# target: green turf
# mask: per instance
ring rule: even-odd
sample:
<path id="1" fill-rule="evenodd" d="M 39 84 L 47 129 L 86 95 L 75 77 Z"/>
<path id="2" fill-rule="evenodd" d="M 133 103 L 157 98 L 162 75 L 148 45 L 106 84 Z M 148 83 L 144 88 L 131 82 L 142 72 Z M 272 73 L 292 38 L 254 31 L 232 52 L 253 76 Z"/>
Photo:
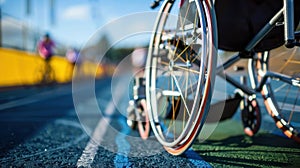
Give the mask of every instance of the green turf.
<path id="1" fill-rule="evenodd" d="M 193 150 L 197 152 L 202 158 L 208 162 L 214 167 L 300 167 L 300 145 L 292 140 L 288 139 L 284 137 L 275 135 L 262 131 L 253 137 L 249 137 L 244 135 L 241 123 L 231 120 L 220 122 L 210 137 L 203 142 L 200 142 L 198 139 L 193 146 Z"/>

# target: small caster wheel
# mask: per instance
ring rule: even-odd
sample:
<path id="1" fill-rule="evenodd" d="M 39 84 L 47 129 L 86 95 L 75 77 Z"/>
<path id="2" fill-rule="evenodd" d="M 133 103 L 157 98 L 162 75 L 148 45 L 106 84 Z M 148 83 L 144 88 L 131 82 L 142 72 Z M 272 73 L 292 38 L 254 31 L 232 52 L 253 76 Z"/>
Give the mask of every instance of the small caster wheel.
<path id="1" fill-rule="evenodd" d="M 241 116 L 244 128 L 244 131 L 246 135 L 251 136 L 255 135 L 258 131 L 260 127 L 261 123 L 261 116 L 260 109 L 258 105 L 258 103 L 256 99 L 252 99 L 251 96 L 242 101 L 243 105 L 241 105 Z"/>

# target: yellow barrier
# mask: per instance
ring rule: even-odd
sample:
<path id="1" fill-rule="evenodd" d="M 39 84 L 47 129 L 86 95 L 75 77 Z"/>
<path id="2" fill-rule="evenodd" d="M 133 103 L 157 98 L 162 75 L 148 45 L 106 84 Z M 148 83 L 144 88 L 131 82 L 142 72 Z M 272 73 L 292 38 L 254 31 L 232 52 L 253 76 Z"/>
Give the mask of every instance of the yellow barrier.
<path id="1" fill-rule="evenodd" d="M 14 86 L 31 85 L 39 84 L 41 81 L 41 77 L 45 68 L 45 64 L 44 60 L 37 55 L 36 54 L 27 52 L 10 49 L 0 48 L 0 87 Z M 54 77 L 54 81 L 59 83 L 63 83 L 68 82 L 72 79 L 72 66 L 64 57 L 54 56 L 53 57 L 50 62 L 51 69 L 53 70 Z M 90 62 L 83 62 L 80 67 L 80 69 L 74 68 L 80 71 L 80 75 L 84 76 L 91 75 L 96 77 L 100 77 L 103 75 L 103 71 L 101 67 L 94 63 Z"/>

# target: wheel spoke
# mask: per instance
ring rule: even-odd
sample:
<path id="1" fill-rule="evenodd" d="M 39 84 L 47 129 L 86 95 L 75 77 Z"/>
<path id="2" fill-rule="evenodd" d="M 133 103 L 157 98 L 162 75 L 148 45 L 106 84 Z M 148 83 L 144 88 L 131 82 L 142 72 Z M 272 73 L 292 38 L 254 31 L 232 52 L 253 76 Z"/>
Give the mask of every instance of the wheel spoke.
<path id="1" fill-rule="evenodd" d="M 147 100 L 150 106 L 149 115 L 150 122 L 154 133 L 159 141 L 170 153 L 178 155 L 185 151 L 189 147 L 204 121 L 205 114 L 199 116 L 199 111 L 208 112 L 209 103 L 200 106 L 203 100 L 210 102 L 211 98 L 210 91 L 204 91 L 204 89 L 210 89 L 208 81 L 214 81 L 214 71 L 207 72 L 207 65 L 210 61 L 209 68 L 213 69 L 212 65 L 215 65 L 216 57 L 212 55 L 217 52 L 209 53 L 205 51 L 215 51 L 211 47 L 216 45 L 215 39 L 207 37 L 214 37 L 208 33 L 216 32 L 216 30 L 208 30 L 204 25 L 212 25 L 212 20 L 216 16 L 210 16 L 211 12 L 214 14 L 207 1 L 185 1 L 180 10 L 175 24 L 170 15 L 174 13 L 170 7 L 175 6 L 172 1 L 165 1 L 157 21 L 155 33 L 151 39 L 149 54 L 147 65 L 151 69 L 146 71 L 149 80 L 146 80 Z M 205 75 L 208 75 L 207 80 L 205 80 Z M 179 1 L 175 1 L 174 3 L 179 3 Z M 175 12 L 178 12 L 176 8 Z"/>
<path id="2" fill-rule="evenodd" d="M 179 84 L 176 78 L 173 74 L 171 74 L 175 83 L 176 87 L 177 87 L 181 97 L 184 105 L 187 110 L 187 112 L 190 116 L 190 114 L 185 98 L 184 100 L 184 95 L 180 88 Z"/>
<path id="3" fill-rule="evenodd" d="M 186 46 L 177 56 L 177 57 L 173 59 L 174 63 L 176 61 L 181 57 L 182 57 L 183 54 L 189 49 L 190 49 L 190 46 Z M 200 35 L 199 34 L 196 38 L 191 41 L 191 43 L 195 43 L 196 40 L 197 42 L 197 40 Z M 185 42 L 184 44 L 186 44 Z"/>
<path id="4" fill-rule="evenodd" d="M 183 66 L 177 66 L 176 64 L 172 67 L 179 69 L 189 72 L 194 73 L 200 75 L 200 72 L 197 71 L 192 69 L 181 67 Z M 169 65 L 169 63 L 162 61 L 160 63 L 167 66 Z"/>

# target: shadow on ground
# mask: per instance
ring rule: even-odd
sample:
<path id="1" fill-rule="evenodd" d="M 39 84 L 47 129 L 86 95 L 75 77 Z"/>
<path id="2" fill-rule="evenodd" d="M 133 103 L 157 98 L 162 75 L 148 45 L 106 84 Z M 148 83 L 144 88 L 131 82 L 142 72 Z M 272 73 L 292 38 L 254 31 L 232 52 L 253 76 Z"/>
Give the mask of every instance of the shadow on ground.
<path id="1" fill-rule="evenodd" d="M 300 164 L 300 145 L 292 140 L 282 136 L 275 135 L 268 133 L 262 131 L 253 137 L 249 137 L 238 131 L 231 134 L 229 132 L 227 137 L 222 136 L 228 132 L 226 128 L 231 122 L 218 126 L 214 134 L 208 139 L 203 142 L 198 141 L 194 143 L 193 148 L 202 158 L 208 162 L 214 167 L 298 167 Z M 216 138 L 218 135 L 225 137 L 221 139 Z"/>

